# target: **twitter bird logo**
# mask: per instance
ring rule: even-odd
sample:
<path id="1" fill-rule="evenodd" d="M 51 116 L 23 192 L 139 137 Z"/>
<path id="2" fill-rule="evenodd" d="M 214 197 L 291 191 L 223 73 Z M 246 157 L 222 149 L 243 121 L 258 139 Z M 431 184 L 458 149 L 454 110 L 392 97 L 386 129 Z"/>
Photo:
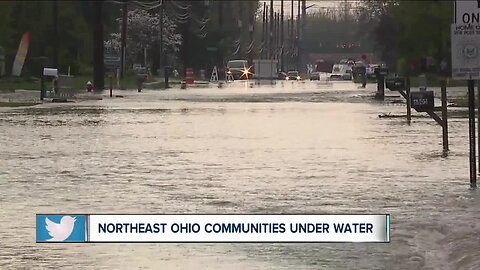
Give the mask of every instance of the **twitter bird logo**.
<path id="1" fill-rule="evenodd" d="M 37 242 L 85 242 L 86 237 L 85 228 L 85 216 L 81 215 L 37 215 Z"/>
<path id="2" fill-rule="evenodd" d="M 60 223 L 56 223 L 52 221 L 47 217 L 45 219 L 46 224 L 46 228 L 49 234 L 52 238 L 47 240 L 48 241 L 63 241 L 67 239 L 72 233 L 75 225 L 75 221 L 76 221 L 75 217 L 67 216 L 65 216 L 61 218 Z"/>

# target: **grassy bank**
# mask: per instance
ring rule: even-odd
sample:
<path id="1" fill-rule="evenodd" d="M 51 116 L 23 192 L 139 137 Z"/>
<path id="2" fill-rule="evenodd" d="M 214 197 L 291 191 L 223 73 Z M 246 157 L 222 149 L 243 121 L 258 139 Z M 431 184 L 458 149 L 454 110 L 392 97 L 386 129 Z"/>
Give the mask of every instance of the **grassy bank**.
<path id="1" fill-rule="evenodd" d="M 428 74 L 426 75 L 427 79 L 427 87 L 440 87 L 441 85 L 441 81 L 445 78 L 443 77 L 439 77 L 438 75 L 434 74 Z M 460 80 L 454 80 L 448 77 L 447 82 L 447 87 L 467 86 L 467 81 L 463 80 L 459 81 Z M 410 79 L 410 86 L 413 87 L 419 87 L 419 81 L 420 81 L 418 76 L 411 76 Z M 374 78 L 370 78 L 366 80 L 368 84 L 376 84 L 377 80 Z M 361 83 L 361 80 L 362 79 L 358 78 L 353 81 L 356 83 Z"/>
<path id="2" fill-rule="evenodd" d="M 33 102 L 0 102 L 0 107 L 18 107 L 33 106 L 41 103 Z"/>
<path id="3" fill-rule="evenodd" d="M 439 77 L 438 75 L 434 74 L 428 74 L 426 75 L 427 79 L 427 86 L 434 87 L 440 87 L 441 85 L 441 80 L 445 79 L 443 78 L 445 77 Z M 453 80 L 449 77 L 447 80 L 447 87 L 467 86 L 467 81 L 461 80 Z M 419 77 L 417 76 L 411 76 L 410 81 L 411 87 L 419 87 Z"/>
<path id="4" fill-rule="evenodd" d="M 27 90 L 40 90 L 40 79 L 35 77 L 27 78 L 23 77 L 19 78 L 8 77 L 10 78 L 0 78 L 0 92 L 11 92 L 18 89 Z M 77 90 L 84 90 L 86 87 L 86 83 L 89 81 L 93 82 L 93 78 L 90 76 L 73 76 L 73 88 Z M 134 75 L 130 75 L 123 78 L 120 82 L 121 89 L 137 89 L 137 84 L 136 78 Z M 154 89 L 163 88 L 166 86 L 162 81 L 157 83 L 153 83 L 148 86 L 149 89 Z M 110 85 L 110 77 L 105 77 L 104 85 L 105 89 L 109 89 Z M 118 89 L 117 85 L 117 81 L 114 77 L 112 81 L 114 89 Z M 52 87 L 52 82 L 46 82 L 45 86 L 47 89 Z M 175 82 L 171 82 L 171 85 L 175 84 Z"/>
<path id="5" fill-rule="evenodd" d="M 40 80 L 37 78 L 32 78 L 34 77 L 30 78 L 1 78 L 0 81 L 0 91 L 7 92 L 11 92 L 17 89 L 34 90 L 39 90 L 40 84 Z"/>

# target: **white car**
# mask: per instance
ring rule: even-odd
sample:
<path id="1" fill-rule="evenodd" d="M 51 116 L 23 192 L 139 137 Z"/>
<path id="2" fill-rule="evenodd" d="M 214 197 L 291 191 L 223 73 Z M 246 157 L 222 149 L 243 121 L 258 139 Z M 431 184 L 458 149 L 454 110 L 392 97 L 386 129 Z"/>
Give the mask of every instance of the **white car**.
<path id="1" fill-rule="evenodd" d="M 332 72 L 330 76 L 330 79 L 337 80 L 352 80 L 352 67 L 347 64 L 335 64 L 332 69 Z"/>

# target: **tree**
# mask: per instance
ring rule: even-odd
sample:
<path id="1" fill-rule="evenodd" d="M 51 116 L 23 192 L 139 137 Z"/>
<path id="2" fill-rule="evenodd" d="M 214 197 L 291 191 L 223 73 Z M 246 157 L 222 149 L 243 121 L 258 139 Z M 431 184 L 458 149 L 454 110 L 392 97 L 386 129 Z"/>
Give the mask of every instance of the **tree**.
<path id="1" fill-rule="evenodd" d="M 131 64 L 135 62 L 143 63 L 144 59 L 144 53 L 145 49 L 149 51 L 155 48 L 154 44 L 160 40 L 160 26 L 159 28 L 160 19 L 158 14 L 150 14 L 148 11 L 140 9 L 135 9 L 128 12 L 127 16 L 128 20 L 127 27 L 127 48 L 128 62 Z M 181 34 L 176 33 L 177 26 L 169 17 L 164 15 L 163 24 L 164 29 L 163 32 L 163 39 L 165 51 L 167 53 L 177 53 L 182 40 Z M 111 33 L 109 38 L 105 43 L 106 52 L 120 54 L 121 44 L 121 32 L 116 33 Z M 122 18 L 118 18 L 117 20 L 120 30 Z"/>
<path id="2" fill-rule="evenodd" d="M 397 62 L 410 62 L 410 60 L 424 58 L 428 56 L 433 57 L 439 63 L 442 59 L 447 58 L 450 46 L 449 42 L 450 34 L 450 25 L 452 21 L 453 11 L 453 1 L 399 1 L 385 0 L 379 1 L 367 0 L 363 0 L 361 4 L 361 23 L 374 25 L 369 34 L 376 44 L 378 49 L 382 52 L 383 59 L 387 62 L 391 69 L 395 69 Z"/>

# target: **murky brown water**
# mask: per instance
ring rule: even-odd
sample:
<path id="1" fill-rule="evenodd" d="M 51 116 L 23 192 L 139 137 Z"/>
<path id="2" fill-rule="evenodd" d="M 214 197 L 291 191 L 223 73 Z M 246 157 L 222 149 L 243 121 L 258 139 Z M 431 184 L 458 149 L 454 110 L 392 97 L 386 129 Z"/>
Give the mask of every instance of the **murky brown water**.
<path id="1" fill-rule="evenodd" d="M 67 104 L 48 104 L 27 108 L 1 108 L 0 113 L 0 269 L 40 268 L 147 269 L 480 269 L 480 193 L 469 189 L 467 119 L 452 118 L 449 125 L 451 152 L 447 158 L 441 158 L 441 128 L 430 118 L 415 118 L 410 127 L 402 118 L 380 119 L 377 115 L 385 113 L 404 114 L 404 105 L 371 101 L 372 90 L 361 90 L 349 83 L 307 83 L 275 85 L 231 85 L 225 88 L 134 92 L 121 92 L 126 97 Z M 35 244 L 35 213 L 53 213 L 388 213 L 392 215 L 391 244 L 54 244 Z"/>

